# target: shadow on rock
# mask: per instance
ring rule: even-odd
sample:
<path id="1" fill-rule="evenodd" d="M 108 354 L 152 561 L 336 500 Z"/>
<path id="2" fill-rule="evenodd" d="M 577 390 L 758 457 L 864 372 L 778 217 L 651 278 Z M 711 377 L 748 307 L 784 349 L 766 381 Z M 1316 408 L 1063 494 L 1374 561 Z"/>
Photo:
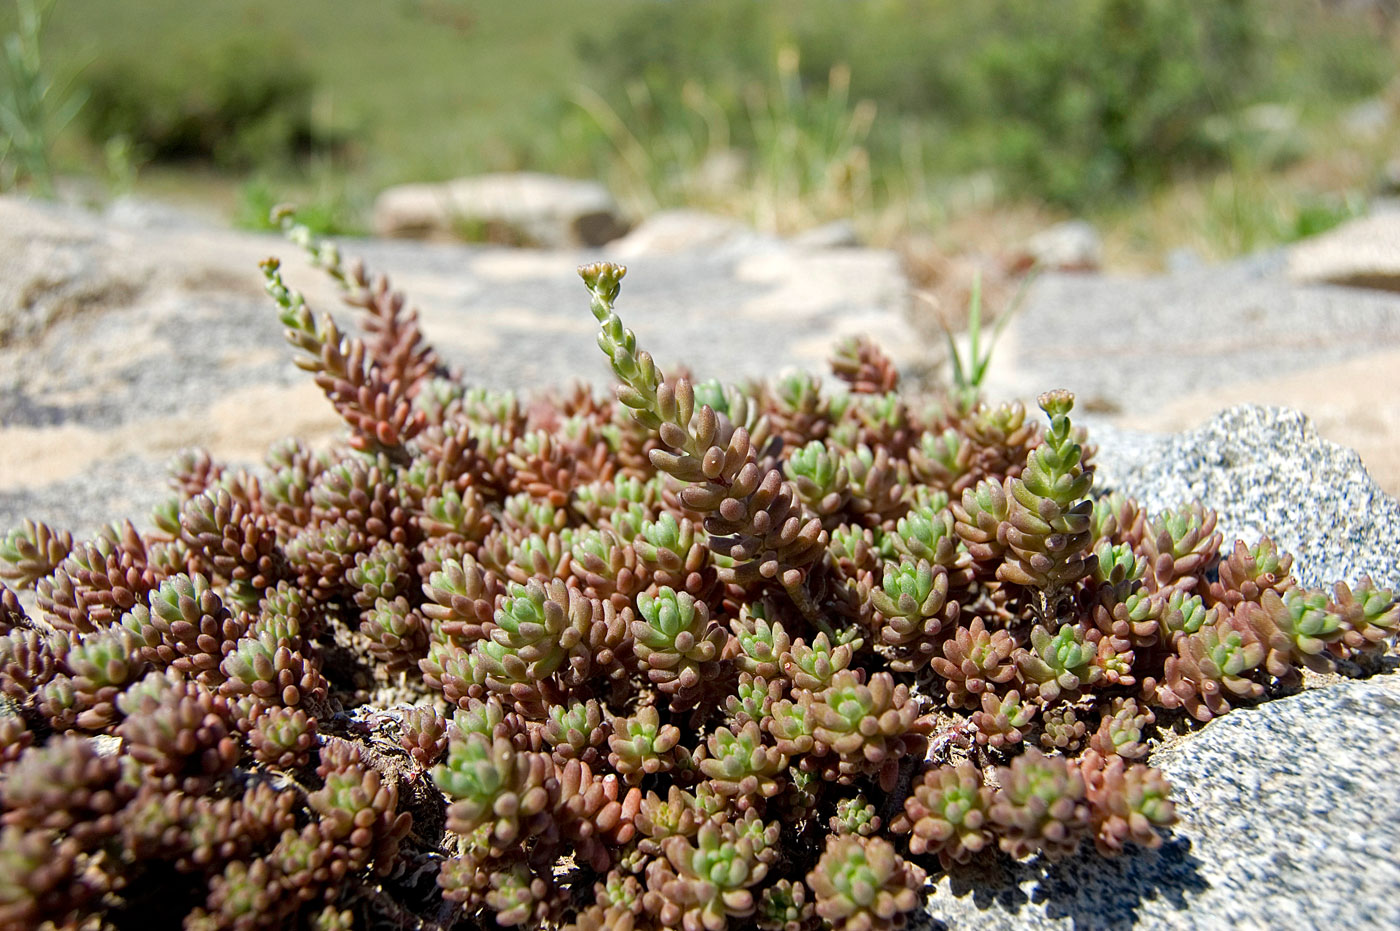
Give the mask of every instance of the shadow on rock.
<path id="1" fill-rule="evenodd" d="M 1139 922 L 1139 908 L 1145 900 L 1162 899 L 1174 910 L 1186 911 L 1191 894 L 1203 893 L 1210 885 L 1201 874 L 1201 861 L 1191 853 L 1191 840 L 1177 835 L 1155 851 L 1135 849 L 1118 858 L 1101 858 L 1086 848 L 1070 860 L 1055 864 L 1038 857 L 1021 863 L 1002 856 L 965 867 L 939 879 L 928 907 L 929 923 L 917 927 L 958 931 L 964 928 L 995 929 L 1072 928 L 1076 931 L 1134 928 Z"/>

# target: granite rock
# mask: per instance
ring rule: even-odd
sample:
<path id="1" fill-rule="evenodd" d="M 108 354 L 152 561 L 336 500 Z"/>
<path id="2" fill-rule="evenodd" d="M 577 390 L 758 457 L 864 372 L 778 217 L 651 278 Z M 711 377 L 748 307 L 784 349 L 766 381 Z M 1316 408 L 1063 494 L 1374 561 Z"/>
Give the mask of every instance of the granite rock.
<path id="1" fill-rule="evenodd" d="M 1095 489 L 1124 491 L 1153 512 L 1196 499 L 1217 510 L 1227 549 L 1234 537 L 1253 543 L 1265 532 L 1283 549 L 1295 555 L 1294 572 L 1306 586 L 1323 587 L 1367 573 L 1380 585 L 1400 589 L 1400 504 L 1376 486 L 1354 451 L 1319 438 L 1308 418 L 1297 411 L 1249 405 L 1227 409 L 1195 430 L 1164 436 L 1117 429 L 1105 423 L 1090 421 L 1091 438 L 1098 447 Z"/>
<path id="2" fill-rule="evenodd" d="M 1180 820 L 1157 852 L 1134 848 L 1119 858 L 1105 859 L 1088 852 L 1059 864 L 991 857 L 974 868 L 936 876 L 926 913 L 910 924 L 917 929 L 999 931 L 1171 929 L 1186 931 L 1262 931 L 1334 928 L 1387 929 L 1400 926 L 1400 902 L 1394 895 L 1400 868 L 1400 773 L 1392 763 L 1400 753 L 1400 732 L 1392 725 L 1400 711 L 1400 676 L 1391 674 L 1364 681 L 1347 681 L 1229 713 L 1149 758 L 1172 782 Z"/>

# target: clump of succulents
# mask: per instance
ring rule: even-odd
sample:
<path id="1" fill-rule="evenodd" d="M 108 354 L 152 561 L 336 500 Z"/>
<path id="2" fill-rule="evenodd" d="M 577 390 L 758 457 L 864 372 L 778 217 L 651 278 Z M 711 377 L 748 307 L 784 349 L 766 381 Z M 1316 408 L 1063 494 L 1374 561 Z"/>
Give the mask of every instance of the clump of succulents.
<path id="1" fill-rule="evenodd" d="M 926 874 L 996 855 L 1061 857 L 1159 844 L 1175 818 L 1170 786 L 1145 760 L 1163 722 L 1210 719 L 1318 670 L 1366 668 L 1394 644 L 1400 616 L 1394 597 L 1364 578 L 1326 592 L 1302 589 L 1270 540 L 1222 548 L 1214 514 L 1196 503 L 1153 516 L 1125 497 L 1095 496 L 1093 453 L 1063 390 L 1040 397 L 1045 423 L 1019 405 L 987 405 L 963 384 L 948 398 L 905 396 L 891 360 L 867 339 L 843 343 L 833 361 L 839 392 L 808 373 L 745 388 L 663 374 L 615 312 L 624 269 L 603 263 L 580 269 L 618 387 L 611 398 L 581 387 L 524 399 L 469 384 L 430 348 L 403 296 L 294 224 L 289 230 L 364 314 L 362 338 L 311 310 L 271 260 L 262 270 L 290 344 L 347 425 L 343 444 L 322 453 L 285 440 L 250 474 L 191 450 L 171 462 L 172 497 L 147 524 L 111 524 L 88 541 L 31 520 L 0 538 L 0 929 L 137 923 L 195 928 L 491 927 L 805 931 L 897 928 L 922 901 Z"/>

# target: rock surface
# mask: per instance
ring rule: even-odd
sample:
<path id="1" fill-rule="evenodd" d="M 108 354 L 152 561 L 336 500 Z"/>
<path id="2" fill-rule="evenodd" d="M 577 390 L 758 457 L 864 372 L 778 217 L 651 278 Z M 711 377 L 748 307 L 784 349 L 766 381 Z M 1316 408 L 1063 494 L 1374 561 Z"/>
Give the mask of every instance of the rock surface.
<path id="1" fill-rule="evenodd" d="M 996 347 L 987 382 L 990 395 L 1030 398 L 1052 386 L 1074 390 L 1080 411 L 1100 413 L 1119 426 L 1172 433 L 1193 427 L 1223 408 L 1245 402 L 1298 407 L 1316 419 L 1322 436 L 1358 450 L 1370 470 L 1388 492 L 1400 494 L 1400 295 L 1331 285 L 1299 285 L 1287 279 L 1287 255 L 1274 253 L 1147 278 L 1050 273 L 1038 280 Z"/>
<path id="2" fill-rule="evenodd" d="M 1289 250 L 1289 275 L 1300 283 L 1325 283 L 1400 291 L 1400 210 L 1387 210 L 1343 224 L 1335 229 L 1297 244 Z"/>
<path id="3" fill-rule="evenodd" d="M 1026 251 L 1031 263 L 1045 269 L 1064 271 L 1091 271 L 1099 269 L 1102 263 L 1103 246 L 1101 238 L 1092 224 L 1082 220 L 1073 220 L 1060 223 L 1033 235 L 1026 243 Z"/>
<path id="4" fill-rule="evenodd" d="M 267 255 L 281 256 L 287 283 L 305 291 L 313 309 L 333 311 L 343 327 L 356 322 L 330 282 L 281 237 L 188 226 L 120 227 L 79 211 L 0 198 L 0 250 L 9 265 L 0 290 L 0 403 L 0 529 L 30 517 L 83 533 L 117 517 L 141 517 L 165 495 L 162 464 L 183 446 L 206 445 L 218 459 L 256 463 L 270 443 L 290 433 L 322 441 L 339 429 L 337 419 L 308 377 L 295 368 L 256 264 Z M 904 364 L 927 358 L 932 350 L 907 323 L 908 288 L 894 254 L 870 249 L 807 250 L 752 236 L 728 249 L 687 249 L 663 254 L 633 253 L 618 310 L 663 368 L 684 360 L 698 377 L 751 378 L 792 366 L 824 371 L 830 350 L 843 335 L 870 331 Z M 593 340 L 594 323 L 575 269 L 598 252 L 526 250 L 368 240 L 343 244 L 346 255 L 361 256 L 419 304 L 429 340 L 476 385 L 523 390 L 565 383 L 573 377 L 605 384 L 611 375 Z"/>
<path id="5" fill-rule="evenodd" d="M 617 204 L 605 187 L 599 183 L 526 172 L 472 176 L 437 184 L 404 184 L 384 190 L 375 201 L 372 224 L 377 235 L 421 238 L 459 237 L 465 232 L 487 241 L 552 248 L 598 246 L 620 236 L 626 229 Z"/>
<path id="6" fill-rule="evenodd" d="M 1400 754 L 1400 733 L 1393 725 L 1400 712 L 1400 676 L 1391 674 L 1364 681 L 1348 681 L 1229 713 L 1150 759 L 1172 782 L 1180 820 L 1159 851 L 1134 850 L 1114 860 L 1082 855 L 1060 864 L 992 858 L 977 869 L 937 877 L 926 914 L 910 924 L 915 929 L 1002 931 L 1157 929 L 1256 931 L 1335 928 L 1388 929 L 1400 926 L 1400 902 L 1393 894 L 1400 875 L 1400 777 L 1393 763 Z"/>
<path id="7" fill-rule="evenodd" d="M 1295 555 L 1294 574 L 1308 587 L 1329 587 L 1338 580 L 1353 581 L 1364 572 L 1384 586 L 1400 590 L 1400 504 L 1375 484 L 1354 451 L 1319 438 L 1309 419 L 1297 411 L 1249 405 L 1227 409 L 1196 429 L 1168 436 L 1120 430 L 1101 423 L 1091 427 L 1091 439 L 1097 444 L 1095 488 L 1123 490 L 1152 512 L 1197 499 L 1216 510 L 1227 550 L 1235 537 L 1252 544 L 1265 532 L 1284 550 Z"/>

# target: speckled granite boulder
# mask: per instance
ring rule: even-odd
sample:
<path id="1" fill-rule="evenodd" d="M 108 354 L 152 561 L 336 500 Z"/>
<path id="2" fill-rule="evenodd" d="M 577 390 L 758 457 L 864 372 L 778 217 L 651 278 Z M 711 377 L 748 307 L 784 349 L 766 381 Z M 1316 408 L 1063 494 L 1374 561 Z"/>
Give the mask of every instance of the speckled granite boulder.
<path id="1" fill-rule="evenodd" d="M 1123 490 L 1153 511 L 1198 499 L 1219 512 L 1219 526 L 1228 546 L 1233 537 L 1255 542 L 1265 532 L 1295 557 L 1294 572 L 1305 585 L 1319 587 L 1367 573 L 1381 585 L 1400 589 L 1400 504 L 1376 486 L 1354 451 L 1319 438 L 1308 418 L 1297 411 L 1244 404 L 1224 411 L 1194 430 L 1166 436 L 1117 429 L 1093 422 L 1090 435 L 1099 448 L 1095 488 Z"/>
<path id="2" fill-rule="evenodd" d="M 1164 771 L 1174 786 L 1181 820 L 1160 851 L 1137 850 L 1112 861 L 1086 855 L 1058 865 L 993 859 L 973 871 L 937 876 L 928 909 L 910 927 L 951 931 L 1082 931 L 1116 929 L 1180 929 L 1184 931 L 1262 931 L 1317 929 L 1391 929 L 1400 926 L 1400 901 L 1394 894 L 1400 875 L 1400 777 L 1393 762 L 1400 756 L 1400 678 L 1392 674 L 1366 681 L 1344 682 L 1228 714 L 1150 760 Z"/>

